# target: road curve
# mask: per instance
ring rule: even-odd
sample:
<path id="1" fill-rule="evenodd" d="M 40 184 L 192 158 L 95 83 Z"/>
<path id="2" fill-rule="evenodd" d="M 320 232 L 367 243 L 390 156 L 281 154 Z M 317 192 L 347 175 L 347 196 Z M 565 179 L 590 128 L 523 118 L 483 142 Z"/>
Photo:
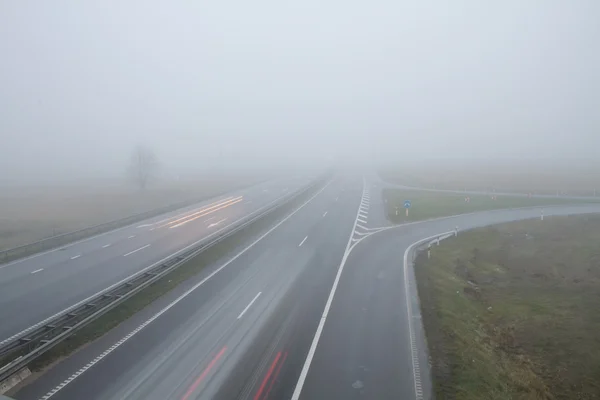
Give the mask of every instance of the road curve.
<path id="1" fill-rule="evenodd" d="M 14 395 L 17 400 L 50 399 L 235 399 L 380 399 L 384 398 L 425 399 L 429 395 L 425 369 L 420 376 L 422 398 L 417 396 L 415 388 L 415 359 L 410 337 L 407 298 L 403 259 L 406 249 L 417 240 L 458 228 L 458 232 L 481 226 L 540 216 L 541 208 L 490 211 L 415 223 L 378 231 L 382 206 L 372 182 L 353 177 L 338 177 L 295 212 L 242 250 L 210 265 L 196 278 L 185 283 L 90 345 L 60 363 Z M 544 216 L 600 212 L 599 204 L 544 207 Z M 422 341 L 416 340 L 417 362 L 422 370 L 426 366 L 426 350 Z"/>

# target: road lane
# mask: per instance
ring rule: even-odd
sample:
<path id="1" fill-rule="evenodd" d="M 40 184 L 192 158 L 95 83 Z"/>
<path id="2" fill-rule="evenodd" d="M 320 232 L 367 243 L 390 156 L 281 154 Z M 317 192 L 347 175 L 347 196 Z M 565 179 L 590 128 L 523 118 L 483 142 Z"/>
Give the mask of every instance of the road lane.
<path id="1" fill-rule="evenodd" d="M 292 285 L 307 268 L 314 266 L 313 260 L 322 256 L 329 259 L 339 236 L 336 232 L 347 219 L 344 212 L 339 215 L 331 204 L 344 182 L 337 180 L 294 215 L 187 296 L 107 356 L 53 395 L 53 399 L 99 398 L 104 399 L 138 398 L 150 399 L 183 398 L 223 348 L 227 349 L 192 391 L 193 396 L 200 395 L 204 398 L 213 398 L 244 356 L 262 337 L 264 323 L 278 313 L 279 307 Z M 101 339 L 59 364 L 31 385 L 26 387 L 14 396 L 18 399 L 40 398 L 88 364 L 140 325 L 140 318 L 148 318 L 150 308 L 156 313 L 157 307 L 164 306 L 169 294 L 127 321 Z M 301 248 L 297 244 L 307 235 L 317 241 L 308 240 Z M 197 278 L 206 277 L 216 266 L 210 266 Z M 182 284 L 174 292 L 188 289 L 190 284 Z M 358 207 L 358 196 L 351 196 L 354 200 L 353 208 Z M 253 303 L 239 320 L 239 316 L 254 299 Z M 329 210 L 328 218 L 321 218 L 324 210 Z"/>
<path id="2" fill-rule="evenodd" d="M 49 317 L 148 266 L 215 232 L 224 228 L 282 196 L 284 188 L 297 189 L 307 184 L 311 179 L 304 177 L 266 182 L 200 204 L 150 219 L 67 246 L 61 249 L 0 266 L 0 342 Z M 208 227 L 204 220 L 214 216 L 227 220 L 218 226 Z M 164 224 L 182 218 L 189 222 L 172 229 Z M 224 200 L 241 196 L 243 200 L 223 207 Z M 30 272 L 44 270 L 34 275 Z M 141 251 L 133 252 L 143 247 Z"/>
<path id="3" fill-rule="evenodd" d="M 430 398 L 430 384 L 427 373 L 427 356 L 423 338 L 416 338 L 417 348 L 414 358 L 410 334 L 403 257 L 405 250 L 413 243 L 421 239 L 452 230 L 458 225 L 460 229 L 470 229 L 488 225 L 530 218 L 539 218 L 542 207 L 533 209 L 505 210 L 477 213 L 402 226 L 372 234 L 361 241 L 352 251 L 348 258 L 331 308 L 299 398 L 313 400 L 338 398 L 349 399 L 381 399 L 385 398 L 420 399 Z M 544 207 L 545 216 L 600 212 L 600 205 L 577 205 L 571 206 Z M 420 322 L 418 310 L 411 319 L 412 325 L 418 326 Z M 418 395 L 415 386 L 425 391 Z M 415 368 L 419 366 L 421 373 L 415 374 Z M 408 274 L 409 279 L 414 279 L 413 274 Z"/>

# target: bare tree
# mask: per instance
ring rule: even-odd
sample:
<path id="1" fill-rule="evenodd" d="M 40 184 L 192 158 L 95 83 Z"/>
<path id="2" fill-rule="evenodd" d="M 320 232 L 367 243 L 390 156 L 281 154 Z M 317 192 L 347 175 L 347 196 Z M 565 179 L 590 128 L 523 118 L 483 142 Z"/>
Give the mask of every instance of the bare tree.
<path id="1" fill-rule="evenodd" d="M 130 169 L 131 176 L 135 184 L 141 189 L 145 189 L 150 181 L 155 178 L 158 170 L 158 160 L 154 152 L 150 149 L 139 144 L 134 150 L 132 154 Z"/>

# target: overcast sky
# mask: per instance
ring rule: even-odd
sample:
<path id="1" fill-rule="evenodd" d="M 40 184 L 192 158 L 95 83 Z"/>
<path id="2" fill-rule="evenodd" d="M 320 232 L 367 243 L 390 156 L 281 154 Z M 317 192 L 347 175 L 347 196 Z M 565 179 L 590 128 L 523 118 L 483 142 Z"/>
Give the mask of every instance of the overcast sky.
<path id="1" fill-rule="evenodd" d="M 306 0 L 302 1 L 50 1 L 0 0 L 0 175 L 28 177 L 118 173 L 124 169 L 133 146 L 141 142 L 153 148 L 165 166 L 173 170 L 198 169 L 220 162 L 244 165 L 305 161 L 417 159 L 421 157 L 596 157 L 600 143 L 600 4 L 597 0 L 423 1 Z"/>

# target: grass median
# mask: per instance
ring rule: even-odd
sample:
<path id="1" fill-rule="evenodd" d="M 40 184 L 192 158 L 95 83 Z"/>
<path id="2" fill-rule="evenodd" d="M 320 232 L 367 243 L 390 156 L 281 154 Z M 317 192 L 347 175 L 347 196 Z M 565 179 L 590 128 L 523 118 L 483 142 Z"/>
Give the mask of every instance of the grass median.
<path id="1" fill-rule="evenodd" d="M 424 324 L 431 358 L 435 394 L 437 399 L 481 400 L 596 399 L 600 398 L 600 248 L 600 215 L 588 216 L 556 217 L 516 222 L 467 232 L 433 247 L 430 260 L 423 253 L 416 259 L 415 268 Z"/>
<path id="2" fill-rule="evenodd" d="M 591 201 L 560 198 L 545 198 L 510 196 L 467 195 L 446 193 L 385 188 L 382 192 L 387 214 L 389 220 L 395 223 L 401 223 L 479 211 L 522 207 L 584 203 Z M 408 215 L 406 217 L 404 205 L 406 200 L 410 200 L 411 204 Z"/>
<path id="3" fill-rule="evenodd" d="M 234 251 L 240 250 L 251 241 L 268 230 L 275 223 L 283 218 L 313 195 L 322 185 L 318 185 L 301 195 L 278 210 L 259 220 L 228 238 L 218 243 L 137 294 L 91 323 L 35 360 L 29 367 L 34 372 L 42 369 L 57 360 L 70 354 L 85 344 L 98 338 L 186 280 L 194 277 L 208 265 L 215 262 L 225 262 Z"/>

